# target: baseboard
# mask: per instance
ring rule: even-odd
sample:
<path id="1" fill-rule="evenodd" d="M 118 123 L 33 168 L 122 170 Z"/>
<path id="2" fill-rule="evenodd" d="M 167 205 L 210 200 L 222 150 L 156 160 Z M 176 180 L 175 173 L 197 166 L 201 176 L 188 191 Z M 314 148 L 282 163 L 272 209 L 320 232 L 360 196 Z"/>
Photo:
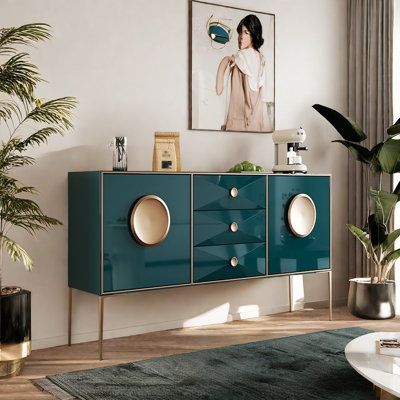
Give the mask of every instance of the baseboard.
<path id="1" fill-rule="evenodd" d="M 152 332 L 189 327 L 187 324 L 187 319 L 183 320 L 176 320 L 152 323 L 121 328 L 104 330 L 104 339 L 108 339 L 135 335 Z M 289 311 L 289 306 L 287 305 L 265 308 L 258 308 L 247 310 L 244 312 L 230 314 L 225 318 L 217 320 L 212 320 L 206 323 L 201 323 L 190 325 L 191 326 L 203 326 L 224 323 L 234 320 L 243 320 L 257 317 L 265 315 L 270 315 Z M 61 336 L 46 338 L 32 339 L 32 347 L 34 350 L 58 346 L 67 344 L 68 340 L 67 334 Z M 98 331 L 89 331 L 91 332 L 78 333 L 72 335 L 72 343 L 80 343 L 94 341 L 98 340 Z"/>

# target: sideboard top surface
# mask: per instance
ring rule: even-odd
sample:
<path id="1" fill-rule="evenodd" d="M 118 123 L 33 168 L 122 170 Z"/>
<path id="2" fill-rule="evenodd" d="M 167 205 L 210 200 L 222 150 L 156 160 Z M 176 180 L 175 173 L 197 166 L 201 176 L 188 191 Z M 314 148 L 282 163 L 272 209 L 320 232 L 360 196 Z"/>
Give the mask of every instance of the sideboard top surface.
<path id="1" fill-rule="evenodd" d="M 218 172 L 214 171 L 204 172 L 206 171 L 178 171 L 180 172 L 172 171 L 123 171 L 101 170 L 93 170 L 89 171 L 71 171 L 68 173 L 88 173 L 115 174 L 153 174 L 157 175 L 162 174 L 169 175 L 173 174 L 192 175 L 196 174 L 197 175 L 239 175 L 276 176 L 332 176 L 332 174 L 326 173 L 305 173 L 307 174 L 297 173 L 296 174 L 288 173 L 259 172 L 246 171 L 239 173 L 223 171 Z"/>

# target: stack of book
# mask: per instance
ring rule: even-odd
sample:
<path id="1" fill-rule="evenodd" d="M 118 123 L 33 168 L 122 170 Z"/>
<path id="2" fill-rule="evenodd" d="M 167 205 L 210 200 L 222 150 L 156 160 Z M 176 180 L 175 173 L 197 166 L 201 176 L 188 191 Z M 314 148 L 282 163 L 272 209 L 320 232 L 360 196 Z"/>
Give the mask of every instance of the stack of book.
<path id="1" fill-rule="evenodd" d="M 384 355 L 386 355 L 396 357 L 400 357 L 400 339 L 394 338 L 389 338 L 387 339 L 380 339 L 378 342 L 378 350 L 379 354 Z"/>

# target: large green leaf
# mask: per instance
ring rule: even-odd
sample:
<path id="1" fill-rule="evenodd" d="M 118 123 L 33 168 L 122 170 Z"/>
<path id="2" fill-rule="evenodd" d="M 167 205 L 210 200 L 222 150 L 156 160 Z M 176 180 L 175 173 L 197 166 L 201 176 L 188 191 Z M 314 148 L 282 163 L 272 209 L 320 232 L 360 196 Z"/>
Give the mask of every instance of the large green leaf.
<path id="1" fill-rule="evenodd" d="M 394 245 L 395 241 L 400 237 L 400 229 L 397 229 L 390 233 L 389 233 L 385 241 L 382 246 L 384 251 L 387 251 L 390 247 Z"/>
<path id="2" fill-rule="evenodd" d="M 391 252 L 384 258 L 382 263 L 384 264 L 389 262 L 397 260 L 400 256 L 400 249 L 398 249 Z"/>
<path id="3" fill-rule="evenodd" d="M 381 142 L 374 146 L 370 151 L 372 155 L 372 157 L 370 163 L 370 167 L 373 173 L 378 173 L 382 171 L 382 167 L 381 166 L 378 158 L 378 154 L 380 150 L 383 145 L 383 142 Z"/>
<path id="4" fill-rule="evenodd" d="M 396 124 L 391 126 L 387 129 L 387 133 L 392 136 L 395 135 L 399 134 L 400 132 L 400 124 Z"/>
<path id="5" fill-rule="evenodd" d="M 387 225 L 388 222 L 391 216 L 395 206 L 398 201 L 398 195 L 384 191 L 374 190 L 376 189 L 370 189 L 370 196 L 374 199 L 375 203 L 375 213 L 377 222 L 382 224 Z"/>
<path id="6" fill-rule="evenodd" d="M 368 223 L 370 235 L 370 239 L 373 247 L 376 248 L 380 245 L 385 241 L 387 237 L 386 233 L 386 229 L 385 225 L 379 222 L 377 222 L 375 214 L 371 214 L 368 218 Z"/>
<path id="7" fill-rule="evenodd" d="M 386 140 L 380 150 L 378 156 L 378 158 L 384 172 L 391 174 L 398 172 L 400 172 L 400 140 L 390 138 L 390 139 Z"/>
<path id="8" fill-rule="evenodd" d="M 366 232 L 360 228 L 356 226 L 351 224 L 346 225 L 349 230 L 361 243 L 366 251 L 368 259 L 370 257 L 371 245 L 368 232 Z"/>
<path id="9" fill-rule="evenodd" d="M 319 104 L 314 104 L 313 108 L 318 112 L 332 124 L 339 133 L 346 141 L 355 142 L 359 143 L 367 138 L 366 134 L 363 131 L 360 126 L 349 118 L 344 116 L 335 110 Z"/>
<path id="10" fill-rule="evenodd" d="M 339 143 L 343 144 L 346 148 L 347 147 L 350 152 L 355 159 L 359 161 L 363 162 L 367 164 L 370 164 L 373 158 L 373 155 L 370 150 L 360 145 L 356 144 L 343 140 L 335 140 L 331 142 Z"/>
<path id="11" fill-rule="evenodd" d="M 400 117 L 394 124 L 387 129 L 387 133 L 392 136 L 392 135 L 396 135 L 396 134 L 400 133 Z"/>

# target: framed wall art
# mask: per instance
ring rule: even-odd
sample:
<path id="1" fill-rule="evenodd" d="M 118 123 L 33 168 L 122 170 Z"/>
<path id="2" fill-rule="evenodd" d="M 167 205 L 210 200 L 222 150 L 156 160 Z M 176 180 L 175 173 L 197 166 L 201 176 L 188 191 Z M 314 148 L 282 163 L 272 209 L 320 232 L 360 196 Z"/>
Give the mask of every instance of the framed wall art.
<path id="1" fill-rule="evenodd" d="M 274 131 L 275 125 L 275 14 L 248 10 L 192 0 L 190 4 L 189 26 L 190 32 L 190 59 L 189 128 L 195 130 L 230 131 L 268 133 Z"/>

